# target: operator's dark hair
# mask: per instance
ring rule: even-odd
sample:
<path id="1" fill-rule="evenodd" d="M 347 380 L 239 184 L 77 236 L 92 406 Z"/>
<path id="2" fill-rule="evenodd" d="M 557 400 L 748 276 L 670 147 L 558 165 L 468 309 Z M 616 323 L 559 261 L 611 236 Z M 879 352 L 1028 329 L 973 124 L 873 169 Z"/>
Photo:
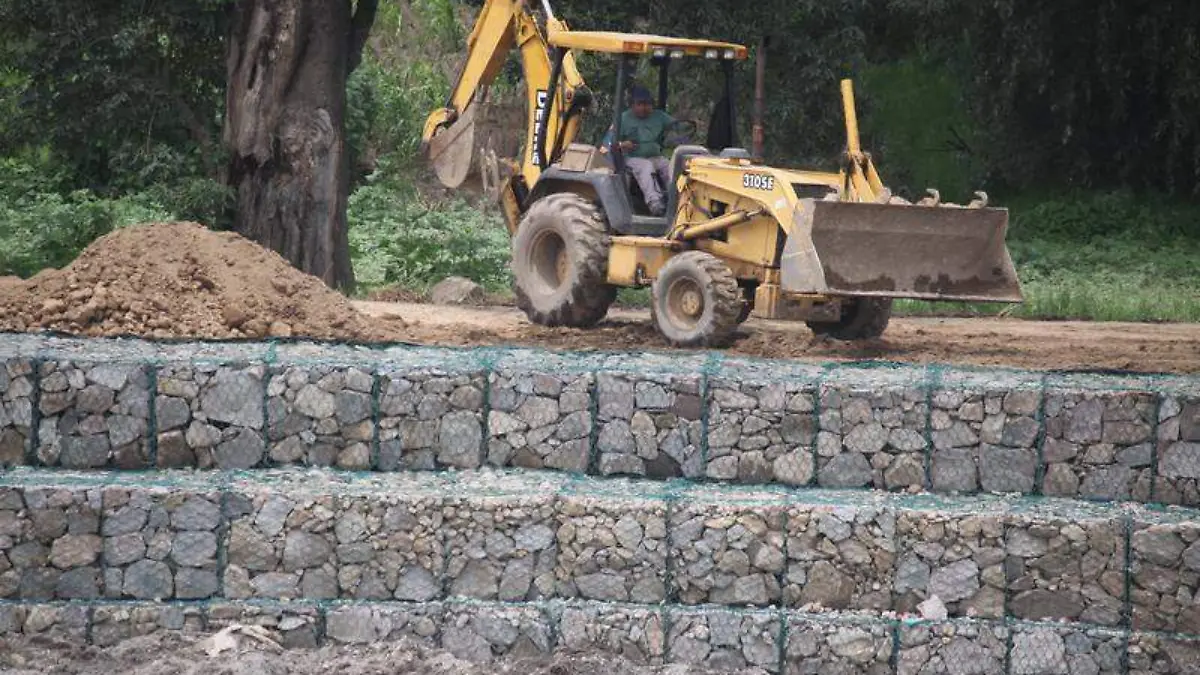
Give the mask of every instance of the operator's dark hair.
<path id="1" fill-rule="evenodd" d="M 640 85 L 636 85 L 631 88 L 631 103 L 638 103 L 640 102 L 653 103 L 654 99 L 648 89 Z"/>

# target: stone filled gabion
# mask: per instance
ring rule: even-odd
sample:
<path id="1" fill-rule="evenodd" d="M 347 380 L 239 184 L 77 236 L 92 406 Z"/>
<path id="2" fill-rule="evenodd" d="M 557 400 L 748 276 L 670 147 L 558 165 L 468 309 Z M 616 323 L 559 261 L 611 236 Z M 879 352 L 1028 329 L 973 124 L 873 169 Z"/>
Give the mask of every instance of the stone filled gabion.
<path id="1" fill-rule="evenodd" d="M 933 392 L 930 420 L 930 437 L 932 442 L 931 479 L 933 491 L 945 493 L 973 493 L 979 491 L 995 493 L 1031 493 L 1035 491 L 1038 460 L 1036 448 L 1040 430 L 1041 390 L 1040 381 L 1014 376 L 1000 379 L 982 375 L 945 374 Z"/>
<path id="2" fill-rule="evenodd" d="M 1007 675 L 1006 662 L 1010 629 L 998 623 L 960 621 L 959 622 L 904 624 L 899 626 L 899 646 L 896 675 L 961 675 L 965 673 L 976 675 Z"/>
<path id="3" fill-rule="evenodd" d="M 1125 550 L 1125 524 L 1119 520 L 1094 513 L 1082 506 L 1069 516 L 1036 509 L 1008 514 L 1005 540 L 1009 615 L 1030 620 L 1069 620 L 1104 626 L 1114 626 L 1122 623 L 1124 612 L 1126 555 Z"/>
<path id="4" fill-rule="evenodd" d="M 230 521 L 224 594 L 228 598 L 401 600 L 426 602 L 441 597 L 440 571 L 443 563 L 441 497 L 417 492 L 367 496 L 294 494 L 284 490 L 243 489 L 240 485 L 230 500 Z"/>
<path id="5" fill-rule="evenodd" d="M 729 365 L 709 382 L 708 456 L 706 474 L 711 479 L 749 483 L 778 483 L 796 486 L 811 485 L 815 475 L 814 447 L 816 442 L 816 373 L 804 371 L 776 373 L 776 380 L 745 365 Z"/>
<path id="6" fill-rule="evenodd" d="M 386 366 L 380 374 L 379 449 L 378 468 L 383 471 L 453 469 L 479 468 L 483 463 L 484 395 L 487 385 L 485 372 L 447 372 L 422 366 Z"/>
<path id="7" fill-rule="evenodd" d="M 1122 656 L 1125 650 L 1126 640 L 1124 634 L 1103 629 L 1087 629 L 1070 626 L 1016 624 L 1012 629 L 1009 672 L 1013 675 L 1043 675 L 1047 673 L 1114 675 L 1122 674 Z"/>
<path id="8" fill-rule="evenodd" d="M 26 455 L 31 443 L 33 420 L 34 375 L 35 365 L 31 359 L 15 356 L 0 362 L 0 470 L 26 463 Z"/>
<path id="9" fill-rule="evenodd" d="M 586 473 L 590 458 L 593 426 L 592 403 L 594 376 L 590 373 L 559 373 L 502 368 L 490 374 L 487 464 L 498 467 L 511 466 L 532 469 L 551 469 L 576 473 Z"/>
<path id="10" fill-rule="evenodd" d="M 550 653 L 554 647 L 553 631 L 548 616 L 539 610 L 525 607 L 450 604 L 446 607 L 442 635 L 442 648 L 459 658 L 476 663 L 483 663 L 499 657 L 536 657 Z"/>
<path id="11" fill-rule="evenodd" d="M 319 608 L 309 605 L 261 603 L 216 603 L 208 607 L 206 618 L 207 630 L 214 633 L 232 625 L 258 626 L 274 632 L 281 645 L 287 648 L 315 648 L 321 639 Z"/>
<path id="12" fill-rule="evenodd" d="M 445 578 L 448 596 L 510 602 L 552 598 L 556 588 L 555 570 L 558 551 L 557 534 L 560 528 L 555 495 L 535 495 L 526 496 L 492 497 L 468 497 L 448 500 L 442 530 L 445 536 L 446 558 Z"/>
<path id="13" fill-rule="evenodd" d="M 99 363 L 49 360 L 39 363 L 39 425 L 37 457 L 41 465 L 80 469 L 114 467 L 125 469 L 141 469 L 150 466 L 148 435 L 150 415 L 149 369 L 144 365 L 115 362 Z"/>
<path id="14" fill-rule="evenodd" d="M 81 605 L 40 605 L 28 606 L 0 604 L 0 637 L 9 636 L 23 636 L 29 638 L 62 641 L 72 644 L 83 644 L 87 641 L 89 625 L 89 608 Z"/>
<path id="15" fill-rule="evenodd" d="M 1047 391 L 1045 407 L 1045 439 L 1043 449 L 1044 476 L 1042 493 L 1051 496 L 1104 500 L 1127 500 L 1146 501 L 1150 497 L 1155 421 L 1158 407 L 1157 396 L 1147 391 L 1092 391 L 1085 388 L 1055 384 Z"/>
<path id="16" fill-rule="evenodd" d="M 779 647 L 781 626 L 778 614 L 766 612 L 750 612 L 729 610 L 672 611 L 667 639 L 668 661 L 727 672 L 748 668 L 759 668 L 771 673 L 779 673 Z"/>
<path id="17" fill-rule="evenodd" d="M 905 369 L 875 371 L 842 369 L 829 376 L 820 391 L 819 433 L 817 439 L 817 480 L 825 488 L 850 488 L 869 487 L 892 490 L 924 488 L 926 481 L 926 430 L 928 419 L 927 392 L 923 370 Z"/>
<path id="18" fill-rule="evenodd" d="M 1200 392 L 1186 394 L 1164 395 L 1157 415 L 1158 421 L 1157 437 L 1158 457 L 1154 501 L 1195 507 L 1200 505 Z"/>
<path id="19" fill-rule="evenodd" d="M 1132 610 L 1132 627 L 1136 630 L 1152 630 L 1193 634 L 1200 634 L 1200 603 L 1196 602 L 1200 594 L 1200 523 L 1188 514 L 1181 513 L 1165 518 L 1135 516 L 1130 548 L 1130 599 Z"/>
<path id="20" fill-rule="evenodd" d="M 325 618 L 325 636 L 334 643 L 355 645 L 402 641 L 419 643 L 431 646 L 436 644 L 443 618 L 444 609 L 440 603 L 422 603 L 414 605 L 390 606 L 376 604 L 339 606 L 328 609 Z"/>
<path id="21" fill-rule="evenodd" d="M 198 635 L 206 631 L 206 614 L 203 607 L 184 605 L 138 604 L 99 604 L 93 608 L 91 620 L 91 643 L 98 647 L 110 647 L 133 638 L 166 633 L 178 633 Z"/>
<path id="22" fill-rule="evenodd" d="M 313 365 L 294 365 L 271 369 L 267 392 L 267 437 L 270 460 L 276 465 L 303 464 L 310 466 L 334 466 L 349 470 L 366 470 L 371 468 L 374 430 L 373 374 L 368 370 L 359 368 Z"/>
<path id="23" fill-rule="evenodd" d="M 705 474 L 701 452 L 703 432 L 701 386 L 702 378 L 698 375 L 676 375 L 647 372 L 641 373 L 604 372 L 597 376 L 597 435 L 598 473 L 605 476 L 618 475 L 641 476 L 660 479 L 680 477 L 696 478 Z"/>
<path id="24" fill-rule="evenodd" d="M 789 509 L 786 525 L 788 558 L 784 583 L 784 600 L 788 607 L 803 607 L 815 610 L 888 610 L 891 606 L 892 577 L 896 554 L 895 539 L 896 515 L 893 509 L 874 507 L 796 505 Z"/>
<path id="25" fill-rule="evenodd" d="M 0 486 L 0 599 L 34 601 L 98 599 L 102 595 L 100 518 L 102 495 L 100 489 L 79 487 L 44 487 L 19 489 Z"/>
<path id="26" fill-rule="evenodd" d="M 559 527 L 556 534 L 558 550 L 556 574 L 558 597 L 621 602 L 656 604 L 666 599 L 666 556 L 667 552 L 666 501 L 650 499 L 599 499 L 594 497 L 566 496 L 559 503 Z"/>
<path id="27" fill-rule="evenodd" d="M 263 437 L 264 424 L 263 403 L 266 368 L 260 365 L 198 363 L 194 364 L 167 363 L 157 370 L 157 394 L 155 399 L 157 445 L 157 465 L 161 468 L 192 468 L 249 469 L 262 465 L 265 449 Z"/>
<path id="28" fill-rule="evenodd" d="M 785 534 L 786 504 L 778 495 L 764 494 L 760 500 L 749 497 L 740 502 L 722 501 L 718 490 L 705 495 L 693 490 L 689 497 L 672 508 L 669 521 L 670 553 L 670 593 L 682 604 L 693 605 L 710 603 L 733 606 L 764 606 L 779 603 L 782 597 L 780 578 L 785 566 Z"/>
<path id="29" fill-rule="evenodd" d="M 211 598 L 219 594 L 218 549 L 224 533 L 220 494 L 217 490 L 199 491 L 171 488 L 133 489 L 123 487 L 112 487 L 104 489 L 101 533 L 103 537 L 104 597 L 112 599 L 165 600 L 173 599 L 194 600 Z"/>
<path id="30" fill-rule="evenodd" d="M 990 500 L 962 508 L 938 507 L 922 510 L 902 510 L 897 515 L 895 543 L 898 556 L 892 584 L 894 610 L 914 613 L 920 603 L 935 596 L 946 606 L 950 616 L 985 618 L 1000 618 L 1004 616 L 1005 590 L 1005 508 L 1001 503 Z"/>
<path id="31" fill-rule="evenodd" d="M 1130 643 L 1128 651 L 1128 675 L 1189 675 L 1200 671 L 1200 640 L 1149 633 L 1134 632 L 1130 637 Z"/>
<path id="32" fill-rule="evenodd" d="M 598 652 L 619 656 L 633 663 L 643 665 L 658 665 L 664 662 L 666 642 L 662 612 L 654 609 L 610 606 L 582 605 L 568 605 L 559 609 L 556 617 L 558 634 L 557 650 L 569 653 L 593 653 Z"/>
<path id="33" fill-rule="evenodd" d="M 890 675 L 893 671 L 890 664 L 893 653 L 893 632 L 889 624 L 860 622 L 851 618 L 841 619 L 835 617 L 816 619 L 799 616 L 789 616 L 787 622 L 787 641 L 785 649 L 785 672 L 791 675 L 825 675 L 832 674 Z"/>

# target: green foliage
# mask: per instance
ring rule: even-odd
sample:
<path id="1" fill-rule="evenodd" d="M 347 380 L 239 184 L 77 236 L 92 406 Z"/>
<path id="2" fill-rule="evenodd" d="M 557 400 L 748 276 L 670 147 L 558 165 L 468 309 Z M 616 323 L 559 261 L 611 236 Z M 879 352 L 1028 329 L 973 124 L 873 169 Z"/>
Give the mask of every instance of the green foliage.
<path id="1" fill-rule="evenodd" d="M 160 159 L 159 145 L 206 149 L 209 158 L 219 136 L 219 110 L 224 72 L 225 0 L 177 0 L 149 4 L 132 0 L 70 0 L 48 3 L 31 0 L 0 0 L 0 64 L 15 89 L 0 99 L 0 106 L 11 107 L 12 97 L 20 101 L 13 115 L 0 122 L 0 142 L 6 147 L 23 148 L 32 138 L 49 148 L 71 174 L 76 185 L 106 190 L 115 182 L 128 183 L 129 178 Z"/>
<path id="2" fill-rule="evenodd" d="M 508 235 L 499 217 L 462 202 L 433 206 L 424 202 L 411 191 L 406 191 L 387 184 L 372 184 L 360 188 L 351 196 L 348 214 L 352 255 L 359 284 L 366 289 L 387 285 L 398 285 L 408 288 L 422 289 L 452 275 L 465 276 L 491 290 L 506 289 L 511 282 L 508 264 L 510 251 Z"/>

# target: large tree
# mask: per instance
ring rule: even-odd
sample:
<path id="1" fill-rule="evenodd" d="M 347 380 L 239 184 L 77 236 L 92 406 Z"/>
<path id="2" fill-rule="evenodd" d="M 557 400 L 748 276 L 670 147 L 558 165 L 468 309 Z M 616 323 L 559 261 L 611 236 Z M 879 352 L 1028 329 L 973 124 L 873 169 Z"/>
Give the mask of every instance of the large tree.
<path id="1" fill-rule="evenodd" d="M 231 154 L 228 181 L 238 190 L 235 230 L 284 256 L 290 263 L 338 288 L 349 289 L 354 283 L 347 237 L 346 206 L 349 187 L 349 160 L 345 134 L 346 83 L 360 62 L 379 0 L 236 0 L 228 46 L 225 142 Z"/>

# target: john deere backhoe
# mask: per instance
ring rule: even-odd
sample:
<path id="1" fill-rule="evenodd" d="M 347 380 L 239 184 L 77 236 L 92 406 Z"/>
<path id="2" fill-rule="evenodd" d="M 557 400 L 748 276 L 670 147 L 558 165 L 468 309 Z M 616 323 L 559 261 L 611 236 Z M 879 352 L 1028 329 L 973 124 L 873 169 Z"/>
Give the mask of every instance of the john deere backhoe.
<path id="1" fill-rule="evenodd" d="M 775 168 L 755 163 L 747 151 L 735 147 L 733 125 L 719 123 L 735 119 L 734 64 L 749 57 L 745 46 L 716 41 L 572 30 L 541 0 L 542 18 L 523 0 L 486 0 L 470 36 L 467 59 L 446 107 L 432 113 L 424 130 L 424 147 L 439 177 L 449 188 L 461 186 L 477 161 L 475 118 L 483 92 L 496 78 L 513 49 L 519 53 L 527 90 L 528 122 L 525 149 L 498 190 L 513 243 L 512 267 L 518 304 L 533 322 L 549 326 L 589 327 L 603 319 L 619 287 L 652 286 L 654 322 L 668 341 L 681 346 L 723 346 L 746 317 L 804 320 L 817 333 L 848 341 L 878 337 L 886 328 L 894 298 L 1020 303 L 1022 295 L 1005 241 L 1008 212 L 987 207 L 985 194 L 966 207 L 939 203 L 936 195 L 915 205 L 892 195 L 860 146 L 852 85 L 843 81 L 842 94 L 848 141 L 841 171 L 833 173 Z M 583 117 L 593 106 L 593 97 L 576 68 L 576 52 L 614 54 L 617 65 L 612 137 L 618 138 L 630 75 L 638 59 L 650 59 L 659 71 L 658 106 L 667 106 L 671 64 L 678 59 L 701 58 L 722 66 L 725 88 L 708 133 L 709 148 L 686 144 L 673 151 L 666 217 L 652 217 L 634 195 L 620 147 L 603 148 L 578 142 Z"/>

